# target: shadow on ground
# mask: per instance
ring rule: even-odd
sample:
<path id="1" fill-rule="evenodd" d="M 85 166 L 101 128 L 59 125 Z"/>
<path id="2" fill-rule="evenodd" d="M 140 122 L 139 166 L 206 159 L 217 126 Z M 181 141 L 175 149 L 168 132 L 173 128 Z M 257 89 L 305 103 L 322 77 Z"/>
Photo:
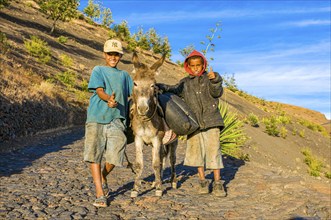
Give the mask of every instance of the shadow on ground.
<path id="1" fill-rule="evenodd" d="M 223 158 L 224 167 L 221 171 L 221 178 L 224 182 L 224 188 L 227 195 L 227 185 L 233 180 L 240 167 L 245 165 L 245 161 L 232 157 L 228 156 Z M 184 166 L 183 161 L 176 165 L 176 176 L 178 179 L 177 188 L 179 188 L 191 177 L 197 174 L 197 167 Z M 132 190 L 134 185 L 134 181 L 131 181 L 126 184 L 122 186 L 115 191 L 113 191 L 110 195 L 109 201 L 114 200 L 116 196 L 125 194 L 127 192 Z M 144 184 L 152 183 L 155 178 L 154 174 L 151 174 L 146 177 L 142 179 L 142 188 L 139 193 L 138 197 L 142 196 L 156 189 L 151 187 L 149 188 L 144 187 Z M 171 175 L 171 170 L 168 166 L 163 172 L 163 193 L 166 194 L 168 190 L 172 190 L 168 183 L 169 183 Z M 213 171 L 209 170 L 206 173 L 206 178 L 212 181 L 213 179 Z M 136 176 L 133 174 L 133 178 Z"/>
<path id="2" fill-rule="evenodd" d="M 10 176 L 14 174 L 20 173 L 26 167 L 31 166 L 34 161 L 51 152 L 55 152 L 67 149 L 66 145 L 67 146 L 78 140 L 82 139 L 84 135 L 84 127 L 77 127 L 64 131 L 62 131 L 52 135 L 50 133 L 44 135 L 48 138 L 42 137 L 38 137 L 40 138 L 33 137 L 33 141 L 29 140 L 28 141 L 29 137 L 25 137 L 25 143 L 23 139 L 21 144 L 20 149 L 15 150 L 8 152 L 0 153 L 0 176 Z M 6 142 L 9 146 L 12 142 Z M 43 134 L 39 136 L 44 136 Z"/>

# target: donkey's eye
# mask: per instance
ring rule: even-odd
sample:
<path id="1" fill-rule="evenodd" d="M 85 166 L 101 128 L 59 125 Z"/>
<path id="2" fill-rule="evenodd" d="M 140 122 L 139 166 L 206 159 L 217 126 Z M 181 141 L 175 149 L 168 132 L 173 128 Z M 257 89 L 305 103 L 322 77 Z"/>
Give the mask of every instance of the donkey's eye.
<path id="1" fill-rule="evenodd" d="M 134 86 L 137 86 L 136 82 L 134 82 Z"/>
<path id="2" fill-rule="evenodd" d="M 153 88 L 156 86 L 153 84 L 151 84 L 150 87 Z"/>

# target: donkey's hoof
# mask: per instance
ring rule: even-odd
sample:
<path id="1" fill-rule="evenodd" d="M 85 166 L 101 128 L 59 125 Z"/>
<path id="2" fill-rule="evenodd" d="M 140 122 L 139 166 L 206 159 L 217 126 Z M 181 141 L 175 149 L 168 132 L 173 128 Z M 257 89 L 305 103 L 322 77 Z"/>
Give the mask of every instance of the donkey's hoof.
<path id="1" fill-rule="evenodd" d="M 163 193 L 163 191 L 161 190 L 156 190 L 155 193 L 156 196 L 161 197 Z"/>
<path id="2" fill-rule="evenodd" d="M 172 187 L 173 189 L 177 189 L 177 182 L 172 182 Z"/>
<path id="3" fill-rule="evenodd" d="M 131 198 L 136 198 L 138 195 L 138 191 L 132 191 L 131 194 Z"/>

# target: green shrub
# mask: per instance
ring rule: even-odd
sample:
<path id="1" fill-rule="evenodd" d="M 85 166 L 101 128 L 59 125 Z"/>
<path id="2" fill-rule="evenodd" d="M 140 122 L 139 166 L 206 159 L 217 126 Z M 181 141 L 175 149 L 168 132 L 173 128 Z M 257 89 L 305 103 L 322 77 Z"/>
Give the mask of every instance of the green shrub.
<path id="1" fill-rule="evenodd" d="M 81 20 L 85 20 L 85 15 L 83 13 L 79 12 L 77 14 L 77 19 Z"/>
<path id="2" fill-rule="evenodd" d="M 115 21 L 112 18 L 112 13 L 110 9 L 108 8 L 104 8 L 102 12 L 101 13 L 101 17 L 102 21 L 101 23 L 104 27 L 108 27 Z"/>
<path id="3" fill-rule="evenodd" d="M 96 19 L 100 17 L 101 13 L 100 4 L 94 3 L 94 1 L 92 0 L 88 0 L 88 4 L 83 10 L 84 14 L 86 14 L 89 18 L 93 20 L 94 19 Z"/>
<path id="4" fill-rule="evenodd" d="M 304 126 L 311 130 L 316 132 L 320 132 L 323 135 L 327 137 L 329 136 L 329 135 L 325 128 L 322 126 L 306 120 L 300 120 L 299 123 Z"/>
<path id="5" fill-rule="evenodd" d="M 51 51 L 47 43 L 36 36 L 32 36 L 31 35 L 30 40 L 24 40 L 24 43 L 25 47 L 31 56 L 35 57 L 39 62 L 44 63 L 48 63 L 51 59 Z"/>
<path id="6" fill-rule="evenodd" d="M 308 165 L 309 169 L 308 171 L 311 176 L 320 176 L 320 173 L 323 167 L 323 163 L 315 156 L 313 156 L 311 150 L 308 148 L 303 148 L 301 152 L 305 157 L 304 162 Z"/>
<path id="7" fill-rule="evenodd" d="M 63 36 L 59 36 L 61 37 L 58 37 L 58 42 L 62 44 L 64 44 L 68 41 L 68 37 Z"/>
<path id="8" fill-rule="evenodd" d="M 282 126 L 280 130 L 280 136 L 285 139 L 287 136 L 287 132 L 288 132 L 286 128 L 283 126 Z"/>
<path id="9" fill-rule="evenodd" d="M 278 127 L 278 123 L 277 119 L 273 116 L 269 118 L 264 118 L 264 120 L 263 121 L 266 127 L 266 133 L 272 136 L 278 137 L 280 133 L 280 131 Z"/>
<path id="10" fill-rule="evenodd" d="M 31 2 L 27 2 L 26 4 L 25 2 L 26 6 L 33 8 L 33 4 Z"/>
<path id="11" fill-rule="evenodd" d="M 184 48 L 179 50 L 180 54 L 182 55 L 184 59 L 194 50 L 195 50 L 195 48 L 193 44 L 192 44 L 190 45 L 189 45 Z"/>
<path id="12" fill-rule="evenodd" d="M 0 31 L 0 50 L 2 54 L 6 54 L 9 51 L 10 45 L 8 42 L 6 35 L 6 34 Z"/>
<path id="13" fill-rule="evenodd" d="M 237 114 L 234 112 L 229 111 L 229 107 L 227 103 L 223 103 L 219 105 L 220 111 L 220 113 L 224 121 L 224 129 L 221 131 L 220 136 L 220 144 L 223 153 L 231 156 L 234 157 L 238 158 L 238 154 L 239 148 L 240 147 L 244 144 L 247 138 L 242 129 L 243 125 L 242 121 L 238 118 Z"/>
<path id="14" fill-rule="evenodd" d="M 51 0 L 53 1 L 45 0 L 38 0 L 38 3 L 40 7 L 41 12 L 46 14 L 47 15 L 47 19 L 51 19 L 53 20 L 52 25 L 52 29 L 51 27 L 50 33 L 53 33 L 55 29 L 56 25 L 56 24 L 59 20 L 64 21 L 62 22 L 68 21 L 77 16 L 77 8 L 79 4 L 79 0 Z"/>
<path id="15" fill-rule="evenodd" d="M 248 120 L 250 125 L 253 127 L 259 127 L 259 120 L 258 116 L 254 115 L 256 114 L 250 113 L 248 116 Z"/>
<path id="16" fill-rule="evenodd" d="M 81 101 L 79 102 L 84 102 L 88 100 L 89 98 L 89 94 L 87 92 L 75 89 L 74 88 L 75 97 L 76 95 L 76 100 Z"/>
<path id="17" fill-rule="evenodd" d="M 115 31 L 111 29 L 109 29 L 108 35 L 109 39 L 112 39 L 117 37 L 117 35 L 116 31 Z"/>
<path id="18" fill-rule="evenodd" d="M 10 5 L 10 0 L 1 0 L 0 3 L 0 9 L 1 9 Z"/>
<path id="19" fill-rule="evenodd" d="M 61 54 L 60 56 L 61 64 L 66 67 L 71 67 L 73 65 L 73 61 L 71 57 L 65 54 Z"/>
<path id="20" fill-rule="evenodd" d="M 56 77 L 57 81 L 58 80 L 64 84 L 68 87 L 74 87 L 76 79 L 76 74 L 74 72 L 70 71 L 65 71 L 65 72 L 57 74 Z"/>
<path id="21" fill-rule="evenodd" d="M 245 161 L 250 161 L 250 155 L 245 153 L 241 153 L 239 156 L 239 159 Z"/>
<path id="22" fill-rule="evenodd" d="M 227 74 L 224 74 L 223 78 L 225 86 L 225 87 L 233 92 L 235 92 L 239 91 L 239 94 L 238 95 L 242 96 L 245 94 L 243 94 L 244 92 L 238 89 L 234 75 L 233 73 L 232 76 L 228 76 Z"/>
<path id="23" fill-rule="evenodd" d="M 303 138 L 305 137 L 305 130 L 303 129 L 299 132 L 299 136 Z"/>
<path id="24" fill-rule="evenodd" d="M 132 35 L 132 37 L 125 39 L 128 43 L 128 48 L 132 51 L 136 49 L 136 47 L 139 47 L 140 49 L 147 50 L 151 51 L 156 54 L 166 54 L 167 57 L 170 57 L 171 51 L 170 45 L 167 37 L 163 38 L 159 36 L 154 28 L 150 28 L 145 34 L 144 30 L 140 27 L 137 32 Z"/>
<path id="25" fill-rule="evenodd" d="M 113 29 L 116 34 L 116 37 L 120 38 L 120 40 L 124 41 L 128 41 L 131 37 L 131 35 L 130 30 L 128 26 L 128 22 L 125 20 L 124 20 L 119 24 L 114 25 Z"/>
<path id="26" fill-rule="evenodd" d="M 88 92 L 88 81 L 84 79 L 81 83 L 81 90 L 87 92 Z"/>
<path id="27" fill-rule="evenodd" d="M 329 179 L 331 179 L 331 172 L 330 171 L 326 171 L 328 172 L 325 172 L 325 177 Z"/>
<path id="28" fill-rule="evenodd" d="M 49 78 L 47 78 L 46 81 L 47 83 L 54 84 L 56 83 L 56 79 L 55 79 L 51 77 Z"/>
<path id="29" fill-rule="evenodd" d="M 292 123 L 291 122 L 291 118 L 285 115 L 281 115 L 277 117 L 277 119 L 280 123 L 284 125 Z"/>
<path id="30" fill-rule="evenodd" d="M 209 29 L 210 35 L 209 33 L 206 37 L 207 41 L 202 41 L 200 42 L 201 44 L 206 46 L 206 48 L 201 50 L 202 54 L 206 57 L 208 61 L 213 61 L 214 59 L 215 58 L 211 57 L 208 58 L 207 54 L 209 51 L 213 52 L 215 51 L 215 47 L 216 45 L 214 40 L 216 36 L 216 39 L 220 39 L 221 37 L 220 33 L 222 30 L 221 25 L 221 21 L 217 21 L 219 22 L 216 22 L 215 28 L 213 28 Z"/>

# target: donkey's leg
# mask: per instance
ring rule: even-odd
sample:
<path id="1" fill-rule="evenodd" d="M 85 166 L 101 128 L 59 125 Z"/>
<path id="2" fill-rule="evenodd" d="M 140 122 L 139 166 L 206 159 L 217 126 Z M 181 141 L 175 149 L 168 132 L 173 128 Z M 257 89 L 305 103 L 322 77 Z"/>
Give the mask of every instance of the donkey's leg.
<path id="1" fill-rule="evenodd" d="M 134 198 L 138 196 L 138 193 L 141 186 L 141 177 L 143 169 L 143 151 L 142 151 L 144 143 L 141 137 L 136 136 L 135 138 L 136 156 L 136 162 L 135 166 L 136 174 L 133 191 L 131 193 L 131 197 Z"/>
<path id="2" fill-rule="evenodd" d="M 163 172 L 164 168 L 166 165 L 166 161 L 168 152 L 167 150 L 167 146 L 163 145 L 161 145 L 160 152 L 160 172 L 161 180 L 163 183 L 162 179 L 163 181 Z M 155 184 L 155 180 L 154 179 L 152 186 L 152 188 L 154 188 L 156 183 Z"/>
<path id="3" fill-rule="evenodd" d="M 163 173 L 164 169 L 166 166 L 166 162 L 168 153 L 167 146 L 163 145 L 161 145 L 160 154 L 160 169 L 161 183 L 163 179 Z"/>
<path id="4" fill-rule="evenodd" d="M 161 171 L 161 162 L 162 164 L 161 155 L 161 140 L 160 140 L 157 138 L 156 138 L 151 142 L 153 143 L 152 162 L 152 166 L 154 171 L 155 179 L 155 186 L 156 190 L 155 195 L 158 196 L 162 196 L 162 190 Z"/>
<path id="5" fill-rule="evenodd" d="M 172 188 L 177 189 L 177 182 L 175 166 L 176 164 L 176 151 L 178 143 L 178 140 L 176 140 L 167 147 L 171 148 L 169 150 L 170 156 L 169 154 L 170 160 L 171 172 L 171 176 L 170 180 L 172 185 Z"/>

